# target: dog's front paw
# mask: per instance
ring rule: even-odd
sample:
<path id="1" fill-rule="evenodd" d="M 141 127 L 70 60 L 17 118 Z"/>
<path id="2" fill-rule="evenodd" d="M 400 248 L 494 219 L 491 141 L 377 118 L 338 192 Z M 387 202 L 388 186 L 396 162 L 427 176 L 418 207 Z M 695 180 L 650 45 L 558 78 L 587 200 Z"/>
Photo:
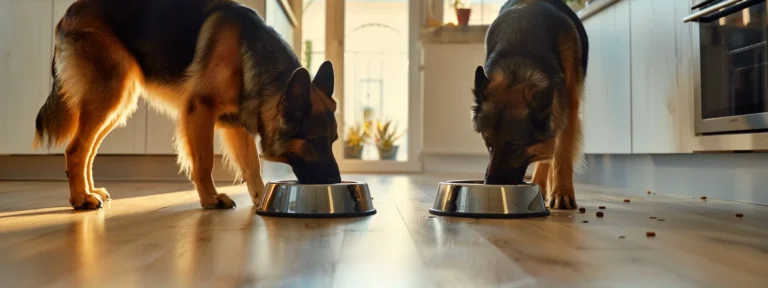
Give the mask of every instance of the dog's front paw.
<path id="1" fill-rule="evenodd" d="M 102 208 L 103 202 L 99 194 L 84 194 L 71 197 L 69 201 L 71 205 L 74 209 L 81 210 L 93 210 Z"/>
<path id="2" fill-rule="evenodd" d="M 201 206 L 206 209 L 230 209 L 236 207 L 236 203 L 227 195 L 222 193 L 223 194 L 218 194 L 205 200 L 201 199 Z"/>
<path id="3" fill-rule="evenodd" d="M 111 200 L 111 196 L 110 195 L 105 188 L 96 188 L 91 190 L 91 194 L 98 194 L 104 202 L 105 201 L 109 201 Z"/>
<path id="4" fill-rule="evenodd" d="M 550 209 L 569 210 L 576 209 L 577 207 L 574 190 L 570 189 L 554 188 L 549 195 L 548 200 L 548 205 Z"/>
<path id="5" fill-rule="evenodd" d="M 263 190 L 264 190 L 263 186 L 258 186 L 260 187 L 249 188 L 249 193 L 251 197 L 252 201 L 253 204 L 256 205 L 260 204 L 261 197 L 263 194 Z"/>

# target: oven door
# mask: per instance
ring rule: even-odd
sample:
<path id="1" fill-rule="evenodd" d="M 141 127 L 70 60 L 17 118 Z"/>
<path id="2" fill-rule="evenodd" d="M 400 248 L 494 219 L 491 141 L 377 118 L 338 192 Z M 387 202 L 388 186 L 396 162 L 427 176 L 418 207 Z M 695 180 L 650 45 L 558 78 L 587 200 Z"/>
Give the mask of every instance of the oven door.
<path id="1" fill-rule="evenodd" d="M 768 47 L 766 43 L 768 35 L 766 0 L 692 0 L 693 14 L 685 18 L 684 22 L 696 22 L 694 26 L 694 53 L 695 71 L 699 71 L 695 78 L 695 130 L 697 134 L 703 134 L 750 131 L 768 129 L 768 60 Z"/>

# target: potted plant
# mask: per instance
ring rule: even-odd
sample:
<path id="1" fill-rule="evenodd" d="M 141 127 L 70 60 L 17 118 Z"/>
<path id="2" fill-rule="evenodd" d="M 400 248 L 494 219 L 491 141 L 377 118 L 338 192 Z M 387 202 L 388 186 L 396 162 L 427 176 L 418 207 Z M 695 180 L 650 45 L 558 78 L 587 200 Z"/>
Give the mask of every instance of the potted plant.
<path id="1" fill-rule="evenodd" d="M 471 13 L 471 9 L 468 5 L 464 4 L 464 0 L 455 0 L 453 6 L 455 10 L 457 19 L 459 25 L 463 26 L 467 26 L 469 22 L 469 20 Z"/>
<path id="2" fill-rule="evenodd" d="M 344 143 L 344 157 L 348 159 L 361 159 L 362 153 L 364 146 L 363 146 L 368 140 L 370 136 L 366 129 L 359 126 L 360 125 L 356 125 L 349 128 L 346 135 Z"/>
<path id="3" fill-rule="evenodd" d="M 378 121 L 377 123 L 375 141 L 379 152 L 379 156 L 381 160 L 392 160 L 396 158 L 399 146 L 394 143 L 403 135 L 397 133 L 397 129 L 393 126 L 391 121 L 381 122 L 383 121 Z"/>

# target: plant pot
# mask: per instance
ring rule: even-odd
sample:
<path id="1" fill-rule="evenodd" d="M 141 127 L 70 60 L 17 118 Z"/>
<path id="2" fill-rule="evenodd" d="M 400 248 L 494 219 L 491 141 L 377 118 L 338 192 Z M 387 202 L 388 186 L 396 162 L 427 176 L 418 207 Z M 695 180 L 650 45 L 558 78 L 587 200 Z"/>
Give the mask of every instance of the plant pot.
<path id="1" fill-rule="evenodd" d="M 389 148 L 386 148 L 378 147 L 379 152 L 379 156 L 381 160 L 393 160 L 396 158 L 399 146 L 396 145 Z"/>
<path id="2" fill-rule="evenodd" d="M 344 158 L 347 159 L 361 159 L 362 153 L 364 146 L 344 146 Z"/>
<path id="3" fill-rule="evenodd" d="M 456 10 L 455 8 L 457 20 L 460 26 L 467 26 L 470 18 L 471 13 L 471 9 L 469 8 L 457 8 Z"/>

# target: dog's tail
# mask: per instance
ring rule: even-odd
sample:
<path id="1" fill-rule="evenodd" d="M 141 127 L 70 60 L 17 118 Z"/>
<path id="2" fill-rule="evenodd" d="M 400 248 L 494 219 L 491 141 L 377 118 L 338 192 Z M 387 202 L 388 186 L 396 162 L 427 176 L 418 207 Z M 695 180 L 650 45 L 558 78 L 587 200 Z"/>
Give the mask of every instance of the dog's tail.
<path id="1" fill-rule="evenodd" d="M 52 65 L 53 84 L 49 95 L 46 101 L 39 111 L 36 118 L 36 131 L 33 145 L 34 149 L 43 146 L 51 147 L 60 145 L 71 137 L 77 124 L 75 115 L 69 105 L 63 98 L 60 81 L 57 74 L 56 63 L 56 54 L 54 54 Z"/>

